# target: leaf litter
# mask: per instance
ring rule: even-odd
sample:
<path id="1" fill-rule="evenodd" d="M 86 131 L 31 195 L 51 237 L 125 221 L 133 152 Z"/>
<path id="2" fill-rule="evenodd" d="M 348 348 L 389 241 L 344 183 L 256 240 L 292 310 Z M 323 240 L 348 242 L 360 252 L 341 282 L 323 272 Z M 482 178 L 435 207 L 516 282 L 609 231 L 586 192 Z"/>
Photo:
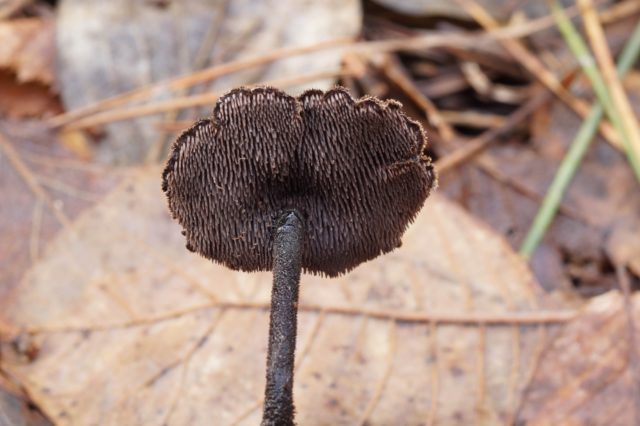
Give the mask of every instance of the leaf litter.
<path id="1" fill-rule="evenodd" d="M 160 169 L 150 168 L 140 170 L 65 231 L 49 247 L 44 258 L 27 273 L 14 297 L 5 301 L 5 320 L 34 341 L 40 351 L 32 363 L 7 364 L 2 367 L 26 386 L 37 404 L 59 424 L 123 423 L 170 424 L 200 423 L 215 417 L 223 423 L 253 424 L 258 416 L 268 322 L 270 274 L 236 273 L 186 252 L 182 235 L 170 218 L 160 191 Z M 402 415 L 409 423 L 432 416 L 440 421 L 484 419 L 495 421 L 512 416 L 527 377 L 545 341 L 545 323 L 569 319 L 573 311 L 554 311 L 523 264 L 504 242 L 452 204 L 437 196 L 424 210 L 405 237 L 403 248 L 335 280 L 304 275 L 301 289 L 298 376 L 295 390 L 300 422 L 307 424 L 352 424 L 363 416 L 380 425 Z M 463 404 L 454 398 L 460 386 L 473 390 L 474 404 Z M 100 388 L 99 396 L 90 390 Z"/>
<path id="2" fill-rule="evenodd" d="M 534 425 L 553 424 L 614 424 L 627 425 L 638 424 L 640 414 L 638 402 L 640 398 L 638 360 L 640 335 L 634 325 L 640 322 L 640 296 L 635 294 L 626 308 L 622 294 L 612 291 L 592 299 L 579 316 L 566 325 L 546 351 L 542 358 L 524 399 L 518 418 L 521 422 Z"/>
<path id="3" fill-rule="evenodd" d="M 400 415 L 408 424 L 529 423 L 611 421 L 633 424 L 638 391 L 632 384 L 636 363 L 629 342 L 629 312 L 637 312 L 634 295 L 625 299 L 611 291 L 595 299 L 578 315 L 575 310 L 589 295 L 615 288 L 623 268 L 632 273 L 627 287 L 634 288 L 638 277 L 636 230 L 638 226 L 637 186 L 616 146 L 616 134 L 605 124 L 560 208 L 560 216 L 530 263 L 541 286 L 496 231 L 516 247 L 536 210 L 548 182 L 580 122 L 571 110 L 585 111 L 590 89 L 576 74 L 562 43 L 554 42 L 554 32 L 531 33 L 525 49 L 496 43 L 460 44 L 453 23 L 366 7 L 364 34 L 388 44 L 371 45 L 404 52 L 383 56 L 365 48 L 348 56 L 340 82 L 355 93 L 404 98 L 406 110 L 425 123 L 435 153 L 452 164 L 443 191 L 494 228 L 494 232 L 439 195 L 429 202 L 401 249 L 335 281 L 303 276 L 296 390 L 301 424 L 396 424 Z M 197 424 L 220 418 L 223 424 L 254 424 L 259 422 L 267 329 L 270 276 L 233 273 L 188 254 L 161 204 L 157 168 L 140 168 L 102 200 L 102 196 L 121 179 L 111 168 L 57 177 L 70 157 L 58 157 L 58 147 L 31 144 L 38 132 L 3 119 L 2 181 L 19 208 L 1 210 L 8 236 L 1 248 L 14 250 L 1 284 L 0 357 L 2 407 L 25 407 L 19 397 L 38 405 L 55 424 L 128 423 Z M 624 1 L 599 11 L 614 52 L 638 18 L 634 1 Z M 533 120 L 513 119 L 523 95 L 539 90 L 541 78 L 570 108 L 547 96 L 543 107 L 533 104 Z M 493 10 L 488 19 L 479 7 L 465 15 L 489 27 L 514 10 Z M 535 21 L 513 19 L 506 32 L 525 32 L 551 21 L 545 16 Z M 637 69 L 625 81 L 631 104 L 637 108 Z M 62 192 L 69 221 L 62 227 L 55 207 Z M 419 52 L 402 38 L 414 37 L 426 47 Z M 33 241 L 34 229 L 38 230 L 37 257 L 29 258 Z M 448 34 L 450 42 L 436 41 L 438 34 Z M 167 124 L 185 115 L 170 113 Z M 490 141 L 491 130 L 498 130 L 499 139 Z M 541 288 L 563 294 L 548 296 Z M 64 143 L 75 140 L 63 134 Z"/>

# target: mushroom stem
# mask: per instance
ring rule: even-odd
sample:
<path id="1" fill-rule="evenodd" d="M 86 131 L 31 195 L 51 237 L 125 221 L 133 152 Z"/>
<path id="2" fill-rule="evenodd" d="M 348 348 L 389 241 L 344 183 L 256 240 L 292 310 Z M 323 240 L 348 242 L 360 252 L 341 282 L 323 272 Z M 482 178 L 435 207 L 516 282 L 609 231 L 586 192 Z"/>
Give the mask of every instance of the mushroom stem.
<path id="1" fill-rule="evenodd" d="M 262 426 L 281 426 L 294 425 L 293 382 L 294 364 L 297 328 L 297 313 L 304 229 L 303 221 L 297 213 L 292 211 L 284 214 L 278 224 L 272 248 L 273 258 L 273 284 L 272 291 L 266 381 L 264 409 L 263 413 Z"/>

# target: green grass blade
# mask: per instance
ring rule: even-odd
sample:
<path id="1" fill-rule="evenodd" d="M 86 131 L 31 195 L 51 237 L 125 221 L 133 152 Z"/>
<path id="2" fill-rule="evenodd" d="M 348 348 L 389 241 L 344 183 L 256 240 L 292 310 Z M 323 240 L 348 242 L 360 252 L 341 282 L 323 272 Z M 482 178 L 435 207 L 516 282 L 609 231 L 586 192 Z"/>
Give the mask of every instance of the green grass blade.
<path id="1" fill-rule="evenodd" d="M 583 123 L 556 173 L 531 227 L 520 249 L 520 254 L 526 258 L 530 257 L 539 244 L 555 216 L 563 196 L 594 137 L 604 113 L 604 109 L 601 104 L 596 104 Z M 566 22 L 562 22 L 564 36 L 568 44 L 582 65 L 587 75 L 587 68 L 595 67 L 595 62 L 585 44 L 569 20 L 564 16 L 570 27 L 568 31 Z M 623 77 L 635 63 L 640 53 L 640 24 L 638 24 L 625 46 L 618 59 L 617 70 L 619 76 Z M 640 162 L 631 150 L 629 146 L 625 145 L 627 156 L 637 176 L 640 181 Z M 595 72 L 599 77 L 599 72 L 596 67 Z M 556 1 L 554 7 L 558 6 Z"/>

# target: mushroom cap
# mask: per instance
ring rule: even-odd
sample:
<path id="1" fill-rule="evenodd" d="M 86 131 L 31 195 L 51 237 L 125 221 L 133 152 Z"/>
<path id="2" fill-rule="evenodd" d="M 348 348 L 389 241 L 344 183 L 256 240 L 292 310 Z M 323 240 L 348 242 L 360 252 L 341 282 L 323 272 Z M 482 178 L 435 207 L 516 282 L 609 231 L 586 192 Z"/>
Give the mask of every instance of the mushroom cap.
<path id="1" fill-rule="evenodd" d="M 272 269 L 272 245 L 275 223 L 284 212 L 295 210 L 304 218 L 306 232 L 303 245 L 302 268 L 308 272 L 336 276 L 399 246 L 402 235 L 437 182 L 430 159 L 425 155 L 426 139 L 421 126 L 400 112 L 401 104 L 395 101 L 381 101 L 370 96 L 355 101 L 345 89 L 337 88 L 327 91 L 309 90 L 296 98 L 272 87 L 234 89 L 217 100 L 212 118 L 199 121 L 181 135 L 175 143 L 163 174 L 163 186 L 173 215 L 183 227 L 189 249 L 233 269 L 248 271 Z"/>

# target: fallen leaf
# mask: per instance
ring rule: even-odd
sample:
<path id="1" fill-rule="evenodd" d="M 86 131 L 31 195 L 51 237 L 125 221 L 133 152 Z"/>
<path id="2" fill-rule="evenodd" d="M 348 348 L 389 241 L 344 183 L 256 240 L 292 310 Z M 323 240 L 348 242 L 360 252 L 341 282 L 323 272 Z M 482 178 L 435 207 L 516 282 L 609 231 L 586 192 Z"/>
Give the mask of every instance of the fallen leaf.
<path id="1" fill-rule="evenodd" d="M 57 424 L 191 424 L 259 424 L 267 340 L 271 274 L 233 272 L 186 251 L 179 227 L 170 217 L 160 186 L 160 168 L 142 168 L 92 209 L 87 211 L 49 246 L 45 255 L 25 276 L 12 298 L 2 299 L 1 315 L 39 350 L 31 363 L 11 362 L 11 347 L 4 344 L 3 368 L 17 378 L 42 409 Z M 523 261 L 497 235 L 437 194 L 432 197 L 405 236 L 403 248 L 358 267 L 354 272 L 334 280 L 304 275 L 301 286 L 295 394 L 299 424 L 419 424 L 434 421 L 439 424 L 506 423 L 514 416 L 520 397 L 546 341 L 547 322 L 564 321 L 574 314 L 569 311 L 544 311 L 551 308 Z"/>
<path id="2" fill-rule="evenodd" d="M 47 128 L 41 124 L 29 121 L 13 122 L 0 122 L 0 192 L 4 196 L 0 207 L 0 299 L 8 299 L 19 282 L 20 278 L 30 265 L 41 257 L 44 246 L 80 212 L 96 202 L 104 192 L 112 186 L 117 179 L 118 173 L 111 173 L 106 169 L 78 160 L 73 154 L 62 148 Z M 37 410 L 28 395 L 10 386 L 11 382 L 3 379 L 2 360 L 0 355 L 0 425 L 23 426 L 37 426 L 50 424 Z M 19 359 L 28 359 L 37 354 L 36 346 L 22 344 L 26 341 L 18 339 L 10 342 L 20 353 Z M 15 339 L 15 330 L 0 319 L 0 335 Z"/>
<path id="3" fill-rule="evenodd" d="M 629 318 L 625 311 L 623 298 L 619 292 L 612 291 L 593 299 L 588 303 L 581 314 L 565 326 L 546 351 L 527 391 L 517 418 L 520 423 L 530 425 L 637 425 L 640 420 L 640 397 L 637 353 L 640 349 L 640 334 L 629 327 Z M 632 297 L 631 319 L 633 324 L 640 324 L 640 293 Z"/>
<path id="4" fill-rule="evenodd" d="M 558 289 L 571 293 L 575 288 L 584 295 L 607 292 L 615 285 L 615 277 L 608 266 L 612 260 L 602 248 L 609 240 L 609 254 L 615 251 L 614 244 L 623 244 L 623 238 L 610 239 L 617 228 L 625 229 L 634 222 L 640 222 L 640 194 L 638 184 L 623 153 L 614 149 L 600 137 L 596 137 L 562 199 L 561 210 L 552 223 L 540 247 L 532 257 L 533 271 L 540 282 L 547 290 Z M 532 129 L 529 146 L 524 145 L 520 137 L 493 147 L 479 157 L 477 162 L 441 178 L 441 189 L 488 223 L 499 233 L 506 236 L 514 247 L 519 247 L 562 160 L 582 122 L 562 104 L 556 102 L 548 108 L 548 114 L 543 111 L 539 113 Z"/>
<path id="5" fill-rule="evenodd" d="M 16 73 L 18 82 L 37 82 L 50 86 L 54 81 L 54 60 L 55 56 L 54 35 L 54 20 L 45 18 L 25 18 L 0 22 L 0 61 L 0 68 L 6 68 Z"/>
<path id="6" fill-rule="evenodd" d="M 4 71 L 0 71 L 0 101 L 0 116 L 12 119 L 20 119 L 37 117 L 40 118 L 50 116 L 61 113 L 63 110 L 58 97 L 51 91 L 49 87 L 37 82 L 19 83 L 16 79 L 14 74 Z"/>
<path id="7" fill-rule="evenodd" d="M 278 47 L 311 44 L 330 39 L 358 35 L 361 23 L 360 1 L 355 0 L 327 0 L 320 2 L 305 2 L 277 0 L 264 1 L 252 0 L 216 1 L 192 0 L 177 2 L 151 2 L 64 0 L 59 3 L 57 17 L 58 73 L 63 100 L 68 109 L 75 109 L 154 82 L 189 73 L 198 68 L 263 54 Z M 106 135 L 97 147 L 97 158 L 103 162 L 118 163 L 134 163 L 146 159 L 151 148 L 162 135 L 153 124 L 162 119 L 162 114 L 105 126 Z M 255 67 L 218 78 L 209 85 L 201 85 L 197 90 L 204 91 L 228 90 L 236 86 L 320 71 L 338 70 L 340 62 L 340 52 L 328 51 L 282 60 L 267 66 Z M 159 89 L 153 99 L 166 99 L 178 94 Z M 313 85 L 326 89 L 333 82 L 325 79 Z M 200 56 L 201 46 L 205 46 L 204 62 Z M 212 105 L 201 115 L 208 115 Z"/>
<path id="8" fill-rule="evenodd" d="M 30 265 L 41 257 L 44 247 L 61 229 L 70 226 L 72 219 L 82 211 L 96 202 L 119 178 L 119 173 L 110 169 L 81 161 L 57 142 L 53 134 L 43 124 L 32 121 L 0 122 L 0 192 L 3 198 L 0 209 L 0 299 L 6 299 Z"/>

